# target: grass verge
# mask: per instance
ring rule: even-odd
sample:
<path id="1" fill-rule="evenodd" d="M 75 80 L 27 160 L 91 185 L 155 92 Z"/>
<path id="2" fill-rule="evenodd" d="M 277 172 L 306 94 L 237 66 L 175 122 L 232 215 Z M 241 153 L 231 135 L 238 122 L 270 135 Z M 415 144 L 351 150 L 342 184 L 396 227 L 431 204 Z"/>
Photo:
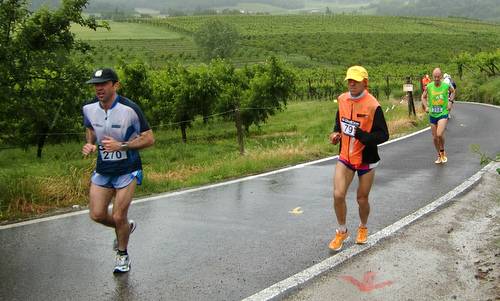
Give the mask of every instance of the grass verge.
<path id="1" fill-rule="evenodd" d="M 207 184 L 277 169 L 282 167 L 335 155 L 338 151 L 337 147 L 328 143 L 328 136 L 332 128 L 337 105 L 331 101 L 290 102 L 286 109 L 271 117 L 266 124 L 252 128 L 245 138 L 245 156 L 239 156 L 235 128 L 232 122 L 213 120 L 206 124 L 198 119 L 188 131 L 188 143 L 181 143 L 180 130 L 155 130 L 156 142 L 154 147 L 141 152 L 145 177 L 143 185 L 138 188 L 136 196 L 143 196 Z M 0 150 L 0 222 L 5 223 L 70 210 L 73 205 L 86 206 L 90 175 L 95 165 L 95 159 L 84 159 L 81 155 L 81 142 L 45 146 L 43 159 L 36 159 L 35 148 L 24 150 Z M 401 104 L 397 101 L 381 102 L 392 138 L 423 128 L 428 125 L 421 114 L 415 118 L 409 118 L 406 104 Z"/>

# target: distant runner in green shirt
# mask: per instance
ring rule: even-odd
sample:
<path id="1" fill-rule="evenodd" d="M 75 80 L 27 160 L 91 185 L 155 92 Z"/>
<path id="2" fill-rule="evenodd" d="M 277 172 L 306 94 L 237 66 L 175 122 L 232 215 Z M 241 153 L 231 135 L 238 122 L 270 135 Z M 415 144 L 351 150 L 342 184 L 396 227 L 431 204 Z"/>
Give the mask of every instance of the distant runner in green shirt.
<path id="1" fill-rule="evenodd" d="M 445 132 L 449 116 L 448 116 L 450 108 L 455 96 L 455 91 L 453 87 L 442 81 L 442 73 L 440 68 L 435 68 L 432 74 L 434 81 L 428 84 L 427 89 L 423 92 L 421 100 L 426 112 L 429 113 L 429 119 L 432 131 L 434 145 L 438 154 L 435 163 L 438 164 L 445 163 L 448 161 L 445 150 Z"/>

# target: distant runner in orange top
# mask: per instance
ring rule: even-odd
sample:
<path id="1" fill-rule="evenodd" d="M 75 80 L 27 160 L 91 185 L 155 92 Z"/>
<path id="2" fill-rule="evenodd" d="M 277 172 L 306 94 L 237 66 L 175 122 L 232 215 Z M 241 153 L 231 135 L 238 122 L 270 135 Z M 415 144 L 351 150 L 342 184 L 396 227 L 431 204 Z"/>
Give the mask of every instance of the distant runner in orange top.
<path id="1" fill-rule="evenodd" d="M 422 85 L 422 91 L 425 91 L 427 86 L 427 84 L 428 84 L 432 81 L 429 76 L 430 75 L 426 74 L 425 75 L 422 79 L 421 81 Z"/>
<path id="2" fill-rule="evenodd" d="M 427 89 L 427 85 L 432 81 L 429 76 L 430 75 L 426 74 L 424 75 L 426 76 L 422 77 L 421 82 L 422 93 Z M 422 109 L 425 110 L 425 106 L 422 102 Z"/>
<path id="3" fill-rule="evenodd" d="M 356 243 L 363 244 L 367 242 L 368 231 L 367 225 L 370 208 L 368 197 L 374 178 L 376 167 L 380 159 L 378 152 L 377 145 L 390 139 L 383 111 L 375 97 L 368 92 L 368 74 L 365 68 L 357 65 L 349 68 L 345 79 L 348 83 L 349 92 L 344 93 L 338 97 L 338 110 L 333 131 L 330 135 L 330 140 L 332 144 L 340 143 L 339 154 L 339 159 L 336 165 L 334 180 L 334 207 L 338 223 L 335 238 L 329 243 L 329 248 L 334 251 L 341 250 L 344 242 L 350 237 L 346 225 L 346 193 L 357 171 L 359 179 L 359 184 L 357 192 L 357 200 L 359 207 L 360 222 L 357 235 Z"/>

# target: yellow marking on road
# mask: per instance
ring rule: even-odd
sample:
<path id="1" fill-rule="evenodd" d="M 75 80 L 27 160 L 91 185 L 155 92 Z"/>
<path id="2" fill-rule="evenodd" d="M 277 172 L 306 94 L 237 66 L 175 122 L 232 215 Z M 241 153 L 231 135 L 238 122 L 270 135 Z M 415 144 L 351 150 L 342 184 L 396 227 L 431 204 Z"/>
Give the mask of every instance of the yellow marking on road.
<path id="1" fill-rule="evenodd" d="M 292 210 L 288 212 L 295 215 L 297 215 L 302 214 L 303 212 L 301 208 L 302 207 L 297 207 Z"/>

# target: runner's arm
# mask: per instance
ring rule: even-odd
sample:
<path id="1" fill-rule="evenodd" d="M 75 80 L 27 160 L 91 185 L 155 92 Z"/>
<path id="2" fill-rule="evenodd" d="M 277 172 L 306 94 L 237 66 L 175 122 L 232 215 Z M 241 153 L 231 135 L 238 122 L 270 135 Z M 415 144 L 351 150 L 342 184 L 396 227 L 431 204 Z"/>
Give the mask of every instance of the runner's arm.
<path id="1" fill-rule="evenodd" d="M 153 132 L 150 128 L 149 130 L 143 132 L 138 136 L 132 140 L 128 142 L 128 148 L 131 149 L 135 149 L 137 150 L 149 147 L 153 145 L 155 141 L 154 137 Z"/>
<path id="2" fill-rule="evenodd" d="M 424 107 L 425 112 L 428 112 L 428 91 L 429 90 L 425 89 L 422 94 L 421 99 L 422 104 Z"/>
<path id="3" fill-rule="evenodd" d="M 333 131 L 331 132 L 336 132 L 340 133 L 340 124 L 339 115 L 339 111 L 337 110 L 334 124 Z"/>
<path id="4" fill-rule="evenodd" d="M 377 145 L 383 143 L 389 139 L 389 134 L 387 126 L 383 112 L 380 106 L 376 109 L 373 123 L 371 132 L 364 131 L 359 128 L 356 129 L 355 138 L 365 145 Z"/>
<path id="5" fill-rule="evenodd" d="M 96 136 L 94 130 L 90 128 L 86 128 L 86 142 L 89 144 L 95 144 L 96 140 Z"/>
<path id="6" fill-rule="evenodd" d="M 341 137 L 340 130 L 339 111 L 337 111 L 334 125 L 333 130 L 330 134 L 329 138 L 331 143 L 335 145 L 336 144 L 340 141 Z"/>
<path id="7" fill-rule="evenodd" d="M 97 147 L 95 144 L 96 140 L 96 136 L 94 130 L 91 128 L 86 128 L 86 134 L 85 132 L 86 138 L 86 144 L 83 146 L 82 151 L 82 152 L 85 156 L 90 154 L 91 153 L 96 151 Z"/>
<path id="8" fill-rule="evenodd" d="M 449 97 L 449 101 L 453 103 L 455 99 L 456 90 L 453 88 L 454 87 L 450 85 L 449 90 L 450 95 Z"/>
<path id="9" fill-rule="evenodd" d="M 125 151 L 129 149 L 139 150 L 150 146 L 154 144 L 154 137 L 153 133 L 151 129 L 150 129 L 141 133 L 133 139 L 129 141 L 118 141 L 113 138 L 109 136 L 105 136 L 102 140 L 102 145 L 106 151 Z"/>

